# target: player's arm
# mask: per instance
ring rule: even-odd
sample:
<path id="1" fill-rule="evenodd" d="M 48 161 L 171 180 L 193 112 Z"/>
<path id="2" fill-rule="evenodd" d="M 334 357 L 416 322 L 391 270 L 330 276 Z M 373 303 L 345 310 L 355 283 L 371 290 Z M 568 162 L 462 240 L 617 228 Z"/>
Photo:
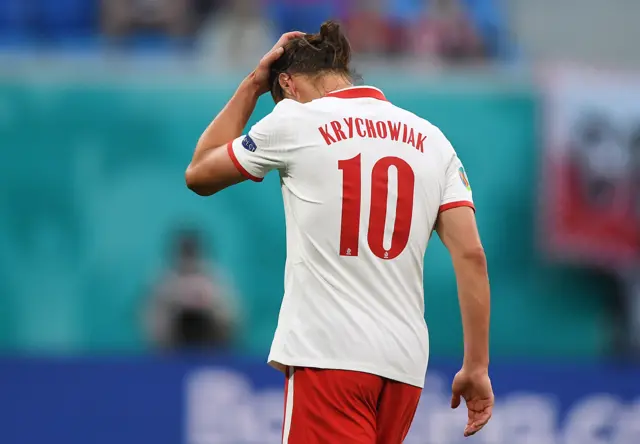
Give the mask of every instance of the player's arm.
<path id="1" fill-rule="evenodd" d="M 446 210 L 439 215 L 436 229 L 442 241 L 450 252 L 456 276 L 464 337 L 464 357 L 462 367 L 453 380 L 452 387 L 451 407 L 456 408 L 461 404 L 461 398 L 465 400 L 468 412 L 468 421 L 464 430 L 464 436 L 470 436 L 481 430 L 491 418 L 494 401 L 494 397 L 488 370 L 489 355 L 490 294 L 486 258 L 478 233 L 473 209 L 467 206 L 461 206 Z"/>
<path id="2" fill-rule="evenodd" d="M 263 94 L 269 90 L 268 79 L 270 65 L 282 55 L 284 43 L 301 35 L 298 31 L 284 34 L 269 53 L 263 57 L 255 71 L 242 82 L 234 95 L 224 108 L 202 134 L 196 146 L 192 160 L 187 169 L 185 175 L 186 184 L 191 190 L 200 195 L 211 195 L 231 185 L 241 182 L 247 178 L 252 178 L 239 165 L 237 159 L 234 160 L 229 144 L 240 136 L 254 110 L 259 96 Z"/>
<path id="3" fill-rule="evenodd" d="M 463 166 L 448 140 L 438 131 L 433 137 L 441 149 L 446 163 L 445 181 L 439 214 L 435 228 L 440 238 L 450 253 L 457 281 L 458 295 L 463 326 L 464 344 L 464 353 L 463 366 L 453 380 L 451 406 L 456 409 L 464 398 L 468 412 L 468 421 L 464 431 L 466 437 L 478 432 L 491 419 L 494 397 L 488 371 L 489 353 L 490 293 L 486 258 L 477 228 L 470 184 Z"/>
<path id="4" fill-rule="evenodd" d="M 490 293 L 486 258 L 477 228 L 474 210 L 468 206 L 459 206 L 440 212 L 436 226 L 436 230 L 443 243 L 450 253 L 457 280 L 458 292 L 464 335 L 464 358 L 463 367 L 472 371 L 487 372 L 489 363 Z"/>
<path id="5" fill-rule="evenodd" d="M 242 132 L 255 108 L 259 96 L 257 87 L 248 77 L 241 84 L 234 95 L 225 107 L 211 123 L 201 136 L 196 146 L 192 160 L 186 171 L 185 177 L 188 188 L 200 195 L 205 196 L 211 195 L 229 186 L 244 181 L 246 177 L 237 169 L 227 151 L 226 147 L 227 143 L 241 136 Z"/>

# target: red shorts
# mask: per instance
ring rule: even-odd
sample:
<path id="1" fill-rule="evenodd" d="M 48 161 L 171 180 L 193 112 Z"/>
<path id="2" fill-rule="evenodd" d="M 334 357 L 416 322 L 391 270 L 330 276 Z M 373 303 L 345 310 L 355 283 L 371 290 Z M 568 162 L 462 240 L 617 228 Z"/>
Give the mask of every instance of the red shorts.
<path id="1" fill-rule="evenodd" d="M 285 391 L 285 412 L 283 428 L 283 444 L 400 444 L 407 435 L 423 389 L 370 374 L 352 371 L 288 367 Z"/>

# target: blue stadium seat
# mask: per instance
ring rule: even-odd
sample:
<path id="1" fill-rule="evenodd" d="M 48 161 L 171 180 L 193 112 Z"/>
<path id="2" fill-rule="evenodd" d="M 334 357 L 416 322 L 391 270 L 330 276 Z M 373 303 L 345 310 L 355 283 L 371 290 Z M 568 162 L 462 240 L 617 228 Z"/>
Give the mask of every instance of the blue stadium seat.
<path id="1" fill-rule="evenodd" d="M 506 21 L 499 5 L 493 0 L 464 0 L 470 15 L 473 19 L 479 31 L 487 44 L 490 55 L 501 59 L 508 58 L 508 51 L 507 47 L 508 43 L 506 28 Z"/>
<path id="2" fill-rule="evenodd" d="M 39 24 L 44 35 L 50 38 L 58 39 L 62 39 L 78 37 L 85 37 L 90 34 L 95 34 L 97 29 L 97 22 L 98 4 L 97 0 L 32 0 L 36 10 Z"/>
<path id="3" fill-rule="evenodd" d="M 505 18 L 500 3 L 495 0 L 461 0 L 482 37 L 487 44 L 490 57 L 504 60 L 508 59 L 512 59 L 515 53 L 515 49 L 508 34 Z M 422 11 L 428 13 L 428 3 L 425 10 L 425 3 L 419 0 L 392 0 L 389 4 L 389 14 L 391 18 L 410 21 L 414 18 L 419 16 Z"/>
<path id="4" fill-rule="evenodd" d="M 284 0 L 271 0 L 267 13 L 275 24 L 278 34 L 294 30 L 298 30 L 309 33 L 313 33 L 317 32 L 322 22 L 332 18 L 336 18 L 338 10 L 335 1 L 326 0 L 322 1 L 311 1 L 299 3 Z"/>
<path id="5" fill-rule="evenodd" d="M 28 36 L 29 14 L 29 2 L 26 0 L 0 0 L 0 41 L 4 43 L 8 41 L 15 41 L 24 39 Z"/>

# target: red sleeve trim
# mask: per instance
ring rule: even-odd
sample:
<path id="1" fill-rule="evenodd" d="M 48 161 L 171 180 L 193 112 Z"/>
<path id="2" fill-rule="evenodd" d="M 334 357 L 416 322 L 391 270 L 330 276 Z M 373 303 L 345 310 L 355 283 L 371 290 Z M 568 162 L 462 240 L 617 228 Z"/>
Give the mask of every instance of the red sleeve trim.
<path id="1" fill-rule="evenodd" d="M 453 208 L 464 207 L 470 207 L 475 213 L 475 207 L 472 201 L 455 201 L 455 202 L 451 202 L 446 204 L 441 205 L 439 208 L 439 213 L 446 211 Z"/>
<path id="2" fill-rule="evenodd" d="M 262 182 L 263 178 L 256 177 L 251 174 L 241 165 L 236 156 L 233 149 L 233 142 L 229 142 L 227 145 L 227 149 L 229 156 L 232 161 L 234 165 L 240 173 L 248 179 L 257 182 Z"/>

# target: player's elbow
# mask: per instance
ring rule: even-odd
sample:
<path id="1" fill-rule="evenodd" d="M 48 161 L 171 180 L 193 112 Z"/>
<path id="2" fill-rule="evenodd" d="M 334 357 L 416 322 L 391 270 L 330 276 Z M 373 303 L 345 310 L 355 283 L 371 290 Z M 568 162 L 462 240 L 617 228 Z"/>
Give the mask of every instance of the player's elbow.
<path id="1" fill-rule="evenodd" d="M 195 193 L 201 196 L 209 196 L 215 193 L 203 180 L 201 176 L 195 168 L 190 165 L 187 169 L 185 173 L 185 181 L 188 188 Z"/>
<path id="2" fill-rule="evenodd" d="M 474 244 L 476 245 L 471 245 L 461 248 L 457 255 L 459 259 L 465 263 L 477 268 L 486 269 L 487 267 L 487 261 L 485 252 L 483 247 L 479 244 Z"/>

